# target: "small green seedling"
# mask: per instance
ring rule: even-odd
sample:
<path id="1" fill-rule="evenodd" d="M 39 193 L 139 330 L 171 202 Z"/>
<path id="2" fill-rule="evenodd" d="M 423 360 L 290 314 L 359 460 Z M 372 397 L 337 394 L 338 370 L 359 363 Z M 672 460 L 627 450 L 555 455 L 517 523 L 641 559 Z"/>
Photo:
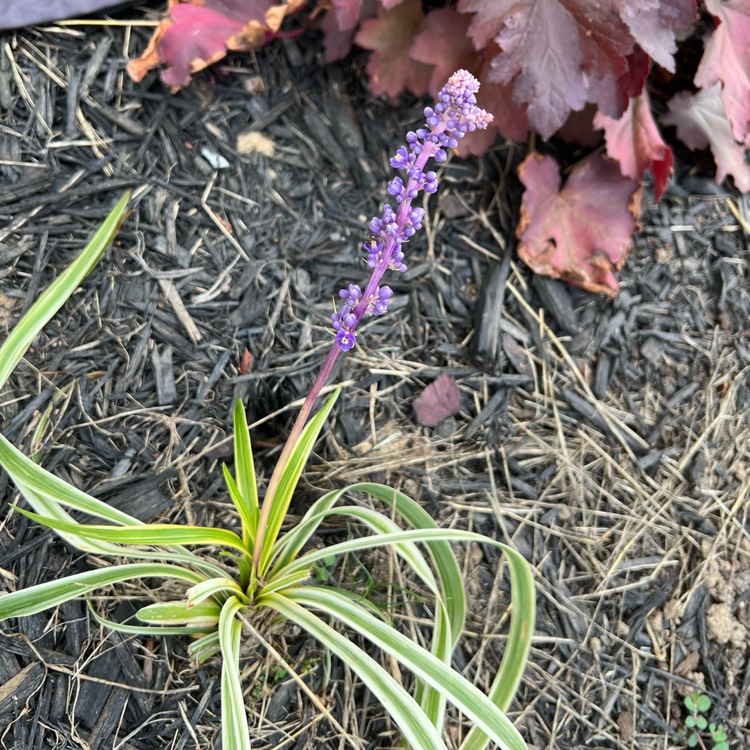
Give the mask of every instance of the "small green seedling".
<path id="1" fill-rule="evenodd" d="M 697 691 L 694 691 L 684 698 L 684 705 L 689 713 L 684 721 L 684 725 L 675 737 L 676 742 L 685 741 L 687 748 L 699 748 L 703 750 L 729 750 L 726 731 L 714 722 L 709 722 L 706 714 L 710 710 L 712 703 L 710 697 Z"/>

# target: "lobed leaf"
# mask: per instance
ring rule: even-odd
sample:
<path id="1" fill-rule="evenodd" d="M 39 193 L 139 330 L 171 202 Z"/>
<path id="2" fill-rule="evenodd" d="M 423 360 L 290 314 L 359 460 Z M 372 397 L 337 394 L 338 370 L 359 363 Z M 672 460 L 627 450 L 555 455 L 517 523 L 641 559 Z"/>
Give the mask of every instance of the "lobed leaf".
<path id="1" fill-rule="evenodd" d="M 381 6 L 378 17 L 364 21 L 354 39 L 355 43 L 372 52 L 367 63 L 367 71 L 370 78 L 370 89 L 375 96 L 385 94 L 393 98 L 403 91 L 408 90 L 415 95 L 420 96 L 426 93 L 430 75 L 430 67 L 411 58 L 409 54 L 413 38 L 424 17 L 421 0 L 405 0 L 395 7 L 387 9 Z"/>
<path id="2" fill-rule="evenodd" d="M 688 92 L 679 92 L 668 103 L 669 112 L 661 119 L 664 124 L 676 126 L 678 137 L 691 149 L 702 149 L 710 146 L 717 165 L 716 182 L 721 183 L 729 174 L 733 177 L 737 188 L 742 192 L 750 192 L 750 167 L 746 161 L 746 147 L 736 141 L 721 98 L 721 83 L 716 84 L 693 95 Z"/>
<path id="3" fill-rule="evenodd" d="M 560 170 L 554 158 L 531 152 L 519 168 L 519 176 L 526 189 L 522 198 L 521 216 L 515 233 L 520 241 L 518 251 L 520 256 L 536 273 L 565 280 L 589 291 L 603 293 L 613 298 L 619 287 L 614 272 L 621 267 L 632 245 L 632 233 L 638 228 L 642 187 L 622 175 L 617 165 L 596 153 L 573 168 L 564 187 L 560 188 Z"/>
<path id="4" fill-rule="evenodd" d="M 458 7 L 461 12 L 475 12 L 469 32 L 479 48 L 494 40 L 500 50 L 493 59 L 489 80 L 501 84 L 513 83 L 516 102 L 528 106 L 529 123 L 547 139 L 560 128 L 572 111 L 582 110 L 588 101 L 606 103 L 607 88 L 613 89 L 616 80 L 624 69 L 623 62 L 632 45 L 625 24 L 614 14 L 606 14 L 588 2 L 589 12 L 582 8 L 583 0 L 575 0 L 565 4 L 556 0 L 531 0 L 525 3 L 476 0 L 461 0 Z"/>
<path id="5" fill-rule="evenodd" d="M 677 34 L 691 27 L 697 18 L 696 0 L 662 0 L 646 3 L 634 3 L 630 0 L 624 0 L 618 3 L 620 16 L 627 25 L 632 36 L 639 46 L 662 67 L 671 72 L 675 71 L 674 55 L 677 50 Z"/>
<path id="6" fill-rule="evenodd" d="M 616 96 L 617 80 L 627 69 L 627 58 L 638 45 L 668 69 L 674 70 L 675 32 L 691 25 L 696 16 L 694 0 L 667 0 L 634 6 L 629 0 L 611 0 L 605 3 L 593 3 L 586 0 L 459 0 L 458 11 L 473 14 L 469 33 L 478 49 L 493 43 L 499 47 L 486 80 L 502 84 L 513 84 L 515 103 L 528 106 L 529 123 L 547 139 L 560 128 L 572 112 L 582 110 L 587 103 L 595 103 L 603 113 L 616 118 L 621 114 Z"/>
<path id="7" fill-rule="evenodd" d="M 429 92 L 435 97 L 453 72 L 460 69 L 470 70 L 482 83 L 478 96 L 478 105 L 493 115 L 493 120 L 487 128 L 470 132 L 460 141 L 457 151 L 463 156 L 484 154 L 496 139 L 498 131 L 507 140 L 523 141 L 529 129 L 526 113 L 526 106 L 517 104 L 513 98 L 513 88 L 511 84 L 500 84 L 489 81 L 490 62 L 497 52 L 494 45 L 478 51 L 467 34 L 471 18 L 449 7 L 428 12 L 415 35 L 408 53 L 412 59 L 431 66 Z"/>
<path id="8" fill-rule="evenodd" d="M 594 118 L 594 127 L 604 129 L 608 156 L 618 161 L 623 175 L 637 182 L 642 180 L 646 171 L 650 169 L 654 179 L 654 196 L 656 201 L 660 200 L 673 165 L 673 154 L 671 149 L 664 141 L 652 114 L 648 92 L 645 88 L 640 94 L 630 99 L 627 108 L 619 121 L 597 112 Z"/>
<path id="9" fill-rule="evenodd" d="M 717 83 L 721 84 L 721 96 L 724 110 L 730 123 L 733 137 L 736 142 L 750 146 L 750 41 L 750 5 L 744 0 L 705 0 L 706 9 L 716 20 L 717 26 L 709 37 L 699 66 L 694 79 L 695 85 L 705 90 Z"/>
<path id="10" fill-rule="evenodd" d="M 141 57 L 129 62 L 127 68 L 130 77 L 137 82 L 141 81 L 151 69 L 166 65 L 160 77 L 174 92 L 189 84 L 192 74 L 223 58 L 230 51 L 252 51 L 276 36 L 281 36 L 280 27 L 285 16 L 295 11 L 303 4 L 303 0 L 291 0 L 277 4 L 270 0 L 173 0 L 169 6 L 169 14 L 160 24 Z"/>

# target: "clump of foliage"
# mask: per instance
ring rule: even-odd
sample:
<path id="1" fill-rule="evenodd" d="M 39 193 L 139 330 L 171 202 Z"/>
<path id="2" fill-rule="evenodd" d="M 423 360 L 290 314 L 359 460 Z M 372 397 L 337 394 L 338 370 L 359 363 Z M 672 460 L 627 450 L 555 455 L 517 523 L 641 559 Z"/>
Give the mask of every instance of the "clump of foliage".
<path id="1" fill-rule="evenodd" d="M 730 175 L 739 191 L 750 192 L 750 167 L 744 157 L 750 142 L 750 9 L 749 0 L 604 0 L 457 0 L 439 8 L 418 0 L 325 0 L 276 4 L 268 0 L 169 0 L 169 11 L 143 59 L 130 63 L 130 73 L 140 80 L 150 68 L 166 64 L 162 77 L 174 89 L 188 84 L 191 73 L 224 55 L 228 49 L 249 49 L 279 35 L 299 32 L 282 28 L 282 20 L 293 16 L 299 28 L 300 7 L 311 8 L 325 30 L 326 57 L 330 61 L 344 57 L 355 44 L 371 52 L 367 66 L 372 93 L 395 97 L 403 92 L 435 94 L 452 69 L 466 68 L 482 82 L 481 106 L 495 117 L 489 129 L 471 134 L 462 145 L 463 154 L 483 154 L 498 136 L 520 142 L 533 132 L 545 140 L 561 132 L 588 145 L 604 139 L 604 149 L 614 168 L 595 155 L 572 166 L 567 182 L 561 186 L 560 168 L 553 156 L 540 157 L 533 149 L 519 171 L 525 190 L 518 232 L 520 257 L 534 270 L 613 297 L 617 291 L 616 271 L 623 265 L 639 215 L 642 180 L 651 171 L 657 201 L 664 192 L 675 158 L 659 126 L 674 126 L 678 137 L 692 150 L 710 148 L 717 165 L 716 179 L 720 182 Z M 678 69 L 678 43 L 691 41 L 704 50 L 696 70 Z M 652 101 L 652 82 L 669 77 L 678 89 L 665 104 Z"/>
<path id="2" fill-rule="evenodd" d="M 726 731 L 714 722 L 709 722 L 707 715 L 712 705 L 710 697 L 697 691 L 694 691 L 684 698 L 684 705 L 688 713 L 684 720 L 684 725 L 675 737 L 676 741 L 684 741 L 688 748 L 699 748 L 703 750 L 729 750 Z"/>
<path id="3" fill-rule="evenodd" d="M 52 529 L 77 549 L 119 561 L 111 566 L 86 571 L 0 596 L 0 620 L 34 614 L 102 587 L 135 579 L 168 578 L 182 583 L 186 589 L 180 598 L 145 605 L 135 613 L 139 624 L 115 622 L 94 610 L 97 621 L 118 631 L 155 636 L 184 634 L 194 637 L 189 652 L 200 662 L 220 652 L 222 659 L 222 747 L 226 750 L 249 750 L 251 745 L 240 671 L 240 644 L 247 636 L 268 649 L 275 628 L 294 623 L 347 663 L 390 713 L 410 747 L 420 750 L 446 749 L 443 733 L 448 702 L 474 723 L 461 742 L 461 750 L 482 750 L 491 742 L 507 750 L 526 750 L 522 737 L 505 713 L 520 683 L 530 647 L 535 607 L 533 578 L 527 562 L 513 548 L 472 532 L 441 529 L 418 503 L 397 490 L 374 483 L 360 483 L 329 492 L 312 504 L 299 522 L 285 525 L 287 512 L 308 457 L 339 394 L 338 389 L 313 416 L 313 407 L 338 357 L 356 345 L 356 329 L 364 314 L 384 314 L 392 292 L 379 282 L 387 271 L 405 271 L 403 244 L 420 228 L 423 211 L 411 204 L 420 193 L 437 190 L 437 173 L 424 169 L 430 159 L 443 161 L 465 133 L 486 126 L 492 117 L 476 106 L 477 81 L 465 71 L 458 71 L 441 91 L 435 107 L 425 109 L 426 126 L 408 134 L 406 143 L 390 161 L 405 177 L 395 177 L 388 186 L 398 208 L 388 205 L 370 224 L 372 236 L 363 246 L 372 275 L 364 290 L 353 284 L 341 291 L 342 306 L 333 316 L 334 339 L 331 350 L 295 422 L 260 501 L 244 407 L 238 400 L 234 408 L 234 472 L 224 466 L 227 493 L 236 512 L 235 529 L 141 522 L 55 477 L 0 436 L 0 462 L 32 510 L 17 507 L 17 512 Z M 460 567 L 448 541 L 469 541 L 493 545 L 505 553 L 511 582 L 511 622 L 503 659 L 486 695 L 452 667 L 452 654 L 465 626 L 466 602 Z M 391 547 L 432 601 L 432 625 L 427 648 L 408 639 L 357 591 L 343 589 L 319 572 L 337 556 L 384 547 Z M 45 324 L 60 308 L 102 256 L 124 217 L 128 196 L 123 197 L 84 251 L 33 305 L 0 347 L 0 388 Z M 322 523 L 333 517 L 344 517 L 367 533 L 321 548 L 307 548 Z M 357 633 L 415 675 L 414 692 L 331 623 Z M 356 502 L 362 495 L 381 504 L 385 512 Z"/>

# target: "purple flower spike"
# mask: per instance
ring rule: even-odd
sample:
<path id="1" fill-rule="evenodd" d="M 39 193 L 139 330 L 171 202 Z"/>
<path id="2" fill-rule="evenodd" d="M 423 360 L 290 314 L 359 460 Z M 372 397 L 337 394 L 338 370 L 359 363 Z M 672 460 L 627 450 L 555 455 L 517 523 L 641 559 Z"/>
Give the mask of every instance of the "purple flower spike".
<path id="1" fill-rule="evenodd" d="M 387 286 L 378 286 L 386 270 L 401 272 L 407 271 L 402 245 L 421 228 L 424 215 L 423 208 L 413 208 L 412 203 L 422 191 L 432 195 L 438 188 L 437 173 L 424 170 L 430 157 L 440 164 L 447 159 L 447 151 L 457 146 L 459 140 L 468 132 L 486 128 L 493 116 L 477 106 L 476 99 L 479 83 L 468 71 L 458 70 L 438 94 L 435 106 L 425 108 L 426 126 L 406 135 L 406 146 L 400 147 L 390 161 L 392 167 L 401 171 L 406 175 L 394 177 L 388 185 L 388 193 L 394 197 L 398 206 L 396 210 L 389 204 L 384 204 L 382 216 L 373 218 L 369 225 L 373 236 L 361 246 L 367 254 L 367 266 L 372 269 L 372 275 L 364 291 L 352 284 L 339 292 L 345 306 L 332 315 L 333 328 L 336 332 L 336 343 L 341 351 L 349 351 L 356 343 L 355 329 L 365 314 L 383 315 L 393 291 Z"/>
<path id="2" fill-rule="evenodd" d="M 339 293 L 344 305 L 331 317 L 336 339 L 300 410 L 270 479 L 261 511 L 253 561 L 256 568 L 260 565 L 260 553 L 263 548 L 264 535 L 282 475 L 289 463 L 293 451 L 323 387 L 329 379 L 339 355 L 356 346 L 356 328 L 365 313 L 380 315 L 386 311 L 392 292 L 388 286 L 379 286 L 386 269 L 406 272 L 402 244 L 421 227 L 425 211 L 411 206 L 421 190 L 431 193 L 437 189 L 437 177 L 434 172 L 424 172 L 430 157 L 441 163 L 447 158 L 447 150 L 455 147 L 466 132 L 486 127 L 493 117 L 476 106 L 475 95 L 479 87 L 478 81 L 463 69 L 454 74 L 438 95 L 435 107 L 425 109 L 427 127 L 406 135 L 407 146 L 399 149 L 391 161 L 393 168 L 402 170 L 408 180 L 391 181 L 390 193 L 397 198 L 398 211 L 386 203 L 382 216 L 373 218 L 370 224 L 373 237 L 363 243 L 362 248 L 367 254 L 367 264 L 372 270 L 371 278 L 364 290 L 352 284 Z"/>

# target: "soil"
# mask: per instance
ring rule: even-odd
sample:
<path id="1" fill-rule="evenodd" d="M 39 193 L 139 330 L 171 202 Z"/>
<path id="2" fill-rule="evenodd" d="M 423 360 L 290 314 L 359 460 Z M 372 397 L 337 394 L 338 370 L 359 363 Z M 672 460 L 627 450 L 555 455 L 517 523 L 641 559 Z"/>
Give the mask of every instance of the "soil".
<path id="1" fill-rule="evenodd" d="M 539 616 L 528 669 L 511 714 L 532 748 L 671 748 L 684 716 L 682 697 L 697 688 L 712 698 L 711 719 L 726 728 L 733 749 L 750 745 L 750 518 L 750 329 L 750 201 L 690 170 L 693 157 L 685 153 L 673 184 L 658 206 L 648 199 L 616 300 L 610 301 L 531 274 L 514 256 L 513 229 L 520 196 L 514 170 L 525 148 L 499 144 L 483 160 L 452 160 L 441 172 L 439 194 L 427 204 L 426 230 L 410 242 L 409 272 L 389 281 L 396 293 L 389 315 L 371 320 L 333 378 L 345 386 L 292 511 L 299 514 L 322 490 L 369 478 L 404 489 L 445 525 L 473 529 L 515 545 L 535 567 Z M 289 40 L 221 63 L 173 96 L 154 77 L 134 86 L 123 65 L 143 49 L 150 29 L 125 23 L 137 14 L 133 9 L 91 26 L 49 26 L 4 35 L 0 49 L 0 325 L 6 332 L 76 253 L 126 188 L 133 191 L 132 212 L 102 262 L 44 331 L 0 395 L 0 429 L 27 452 L 43 411 L 54 404 L 38 450 L 43 467 L 137 517 L 178 523 L 233 524 L 220 464 L 230 460 L 231 410 L 237 397 L 246 404 L 260 473 L 266 480 L 299 404 L 331 346 L 328 319 L 339 288 L 366 279 L 358 247 L 385 197 L 389 156 L 422 120 L 421 103 L 405 98 L 395 105 L 368 95 L 361 58 L 324 66 L 316 39 Z M 46 613 L 0 624 L 0 748 L 213 749 L 220 746 L 219 667 L 214 661 L 195 668 L 184 640 L 126 637 L 102 629 L 78 600 Z M 339 726 L 334 726 L 262 649 L 247 645 L 243 666 L 254 748 L 400 747 L 398 733 L 350 671 L 293 629 L 280 629 L 273 644 L 322 699 Z M 486 688 L 502 653 L 509 596 L 501 562 L 490 548 L 470 547 L 464 554 L 471 616 L 454 664 Z M 98 565 L 16 512 L 17 491 L 0 472 L 0 589 L 13 590 Z M 418 426 L 412 412 L 413 399 L 441 374 L 451 375 L 462 393 L 461 411 L 433 429 Z M 94 604 L 121 621 L 160 591 L 125 585 L 96 597 Z M 368 558 L 377 597 L 388 586 L 393 567 Z M 457 743 L 466 725 L 451 715 L 449 742 Z"/>

